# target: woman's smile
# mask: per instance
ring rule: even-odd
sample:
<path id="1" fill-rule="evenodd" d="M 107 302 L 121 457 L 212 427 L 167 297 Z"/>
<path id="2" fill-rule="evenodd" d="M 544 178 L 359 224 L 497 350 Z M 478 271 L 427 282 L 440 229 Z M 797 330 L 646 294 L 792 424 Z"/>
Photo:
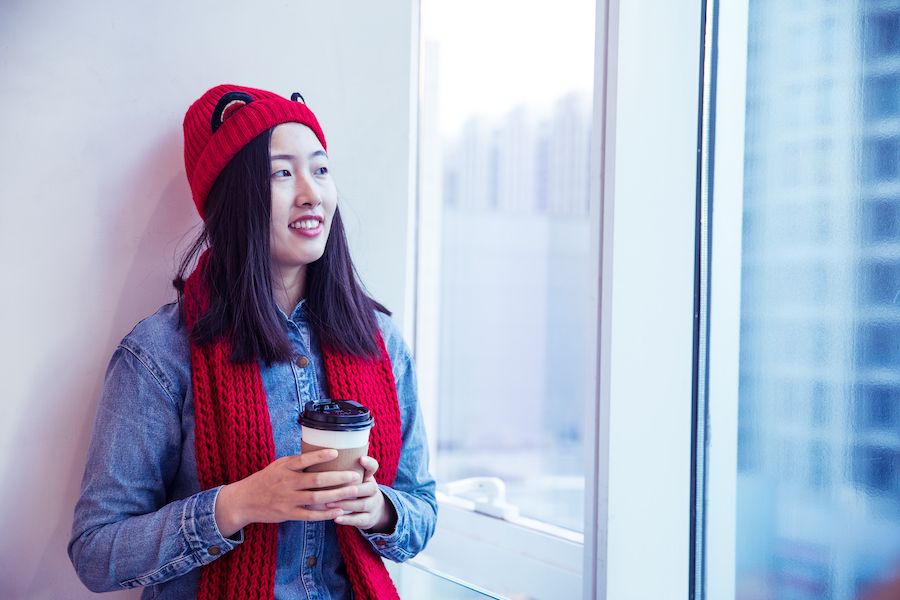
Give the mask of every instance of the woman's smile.
<path id="1" fill-rule="evenodd" d="M 308 237 L 315 237 L 321 234 L 323 230 L 323 218 L 319 216 L 305 216 L 289 224 L 289 228 L 293 230 L 297 234 Z"/>

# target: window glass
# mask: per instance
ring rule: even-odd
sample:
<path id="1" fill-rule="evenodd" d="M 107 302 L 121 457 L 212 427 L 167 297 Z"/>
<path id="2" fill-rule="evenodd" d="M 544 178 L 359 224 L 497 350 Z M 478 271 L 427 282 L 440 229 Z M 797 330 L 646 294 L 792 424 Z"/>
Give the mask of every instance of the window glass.
<path id="1" fill-rule="evenodd" d="M 750 0 L 745 148 L 737 472 L 736 595 L 737 599 L 857 599 L 879 580 L 900 576 L 900 271 L 900 6 L 895 2 L 859 2 Z"/>
<path id="2" fill-rule="evenodd" d="M 589 154 L 593 77 L 594 1 L 566 0 L 552 4 L 493 0 L 427 1 L 422 2 L 423 81 L 421 142 L 417 345 L 424 388 L 434 394 L 436 443 L 434 469 L 440 485 L 472 477 L 497 477 L 505 483 L 506 501 L 524 516 L 578 532 L 583 530 L 584 457 L 583 407 L 593 394 L 593 370 L 588 352 L 593 333 L 582 326 L 596 309 L 590 287 Z"/>

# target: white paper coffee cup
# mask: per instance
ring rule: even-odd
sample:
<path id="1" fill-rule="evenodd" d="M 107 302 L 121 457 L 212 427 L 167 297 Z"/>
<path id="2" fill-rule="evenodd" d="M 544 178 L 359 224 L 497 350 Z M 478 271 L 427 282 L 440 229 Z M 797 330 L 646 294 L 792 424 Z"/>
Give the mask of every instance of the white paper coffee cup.
<path id="1" fill-rule="evenodd" d="M 301 452 L 305 453 L 323 449 L 337 449 L 338 457 L 330 461 L 313 465 L 305 470 L 311 472 L 338 471 L 355 471 L 364 477 L 364 470 L 358 461 L 361 457 L 367 455 L 369 434 L 375 422 L 368 409 L 360 403 L 350 400 L 321 400 L 306 403 L 303 411 L 298 419 L 301 425 Z"/>

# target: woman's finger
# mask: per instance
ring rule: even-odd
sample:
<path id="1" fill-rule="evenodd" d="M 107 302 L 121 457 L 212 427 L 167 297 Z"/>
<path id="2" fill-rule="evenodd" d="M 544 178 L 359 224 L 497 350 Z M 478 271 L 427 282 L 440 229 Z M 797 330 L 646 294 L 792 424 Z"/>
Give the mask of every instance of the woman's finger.
<path id="1" fill-rule="evenodd" d="M 359 497 L 357 486 L 352 485 L 328 490 L 303 491 L 298 494 L 299 504 L 304 505 L 324 505 L 328 503 L 355 499 Z"/>
<path id="2" fill-rule="evenodd" d="M 343 515 L 343 510 L 336 509 L 319 510 L 300 506 L 296 508 L 291 515 L 291 520 L 316 521 L 334 520 L 336 518 Z"/>
<path id="3" fill-rule="evenodd" d="M 370 480 L 362 483 L 356 486 L 357 490 L 357 498 L 362 498 L 371 497 L 375 495 L 380 491 L 378 485 L 375 481 L 370 479 Z"/>
<path id="4" fill-rule="evenodd" d="M 380 492 L 378 485 L 375 481 L 371 480 L 370 481 L 350 486 L 345 486 L 343 489 L 347 490 L 346 495 L 331 501 L 348 500 L 352 500 L 370 498 Z M 354 488 L 352 491 L 347 488 Z"/>
<path id="5" fill-rule="evenodd" d="M 360 473 L 353 471 L 327 471 L 325 472 L 305 472 L 297 474 L 296 481 L 296 490 L 308 490 L 346 485 L 356 483 L 361 483 Z"/>
<path id="6" fill-rule="evenodd" d="M 356 500 L 349 500 L 327 503 L 325 507 L 329 509 L 338 508 L 347 513 L 368 512 L 371 508 L 370 503 L 366 500 L 358 499 Z"/>
<path id="7" fill-rule="evenodd" d="M 368 479 L 372 478 L 379 467 L 377 460 L 372 457 L 368 456 L 364 456 L 359 459 L 360 465 L 364 468 L 365 472 L 363 477 L 363 481 L 370 480 Z"/>
<path id="8" fill-rule="evenodd" d="M 372 528 L 373 524 L 372 516 L 370 513 L 362 512 L 352 514 L 339 516 L 334 519 L 335 523 L 342 525 L 355 526 L 364 529 Z"/>
<path id="9" fill-rule="evenodd" d="M 301 471 L 313 465 L 323 463 L 337 458 L 338 454 L 337 450 L 331 449 L 324 449 L 305 453 L 286 458 L 285 464 L 290 470 Z"/>
<path id="10" fill-rule="evenodd" d="M 368 511 L 373 508 L 373 497 L 380 491 L 377 485 L 373 482 L 368 482 L 356 486 L 356 496 L 325 503 L 328 508 L 339 508 L 353 512 Z"/>

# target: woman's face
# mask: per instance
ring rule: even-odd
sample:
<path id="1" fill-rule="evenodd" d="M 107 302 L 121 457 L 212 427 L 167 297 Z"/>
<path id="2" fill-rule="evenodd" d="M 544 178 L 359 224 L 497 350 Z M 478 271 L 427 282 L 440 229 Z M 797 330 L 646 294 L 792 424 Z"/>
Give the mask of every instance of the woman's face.
<path id="1" fill-rule="evenodd" d="M 329 170 L 328 159 L 320 142 L 311 129 L 298 123 L 291 122 L 279 125 L 273 130 L 270 147 L 271 214 L 270 237 L 273 270 L 285 274 L 316 261 L 323 255 L 337 203 L 337 191 Z"/>

